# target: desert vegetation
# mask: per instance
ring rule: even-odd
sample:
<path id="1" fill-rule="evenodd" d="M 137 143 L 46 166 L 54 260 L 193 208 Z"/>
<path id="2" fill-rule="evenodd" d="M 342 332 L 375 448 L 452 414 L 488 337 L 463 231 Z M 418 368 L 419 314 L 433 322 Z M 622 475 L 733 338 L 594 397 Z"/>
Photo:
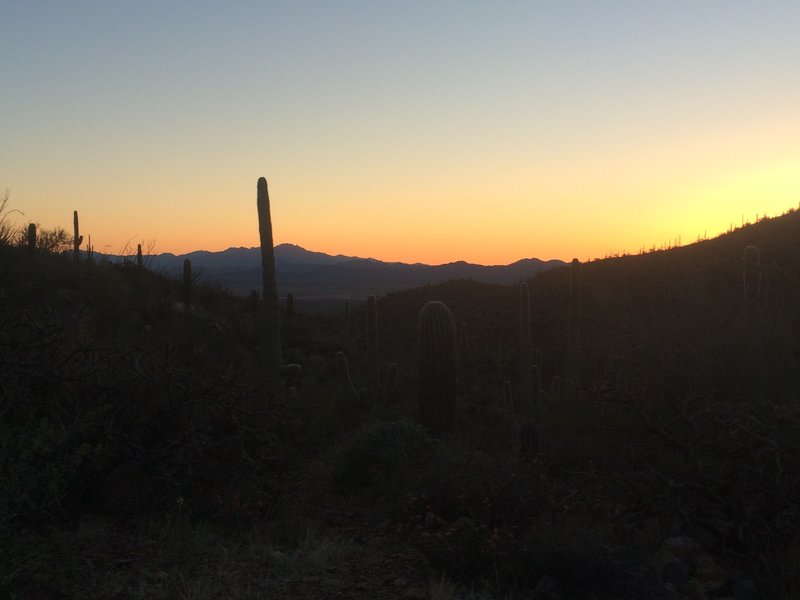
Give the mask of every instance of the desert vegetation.
<path id="1" fill-rule="evenodd" d="M 263 254 L 263 292 L 249 298 L 234 297 L 216 285 L 199 283 L 186 263 L 181 280 L 148 271 L 140 249 L 129 261 L 88 260 L 74 215 L 74 236 L 14 224 L 6 194 L 0 206 L 0 597 L 17 598 L 632 598 L 800 598 L 800 213 L 791 212 L 687 246 L 554 268 L 512 287 L 461 280 L 397 292 L 328 315 L 307 313 L 277 297 L 267 183 L 257 185 L 257 214 Z"/>

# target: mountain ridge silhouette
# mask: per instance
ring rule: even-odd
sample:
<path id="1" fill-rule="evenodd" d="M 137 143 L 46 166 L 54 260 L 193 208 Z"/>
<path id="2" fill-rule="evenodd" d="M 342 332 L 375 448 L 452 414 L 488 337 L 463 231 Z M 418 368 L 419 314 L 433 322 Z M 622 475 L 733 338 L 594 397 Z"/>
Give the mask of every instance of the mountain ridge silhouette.
<path id="1" fill-rule="evenodd" d="M 435 265 L 419 263 L 387 262 L 372 258 L 328 254 L 309 250 L 297 245 L 285 243 L 275 246 L 276 274 L 280 295 L 291 293 L 300 298 L 322 300 L 363 299 L 369 295 L 379 294 L 457 279 L 472 279 L 483 283 L 508 284 L 532 277 L 546 269 L 567 264 L 560 260 L 543 260 L 536 258 L 524 258 L 506 265 L 482 265 L 459 261 Z M 149 257 L 149 268 L 169 274 L 177 274 L 182 267 L 184 259 L 190 259 L 194 271 L 204 279 L 216 282 L 239 296 L 261 288 L 260 248 L 232 247 L 218 252 L 200 250 L 182 254 L 163 253 Z"/>

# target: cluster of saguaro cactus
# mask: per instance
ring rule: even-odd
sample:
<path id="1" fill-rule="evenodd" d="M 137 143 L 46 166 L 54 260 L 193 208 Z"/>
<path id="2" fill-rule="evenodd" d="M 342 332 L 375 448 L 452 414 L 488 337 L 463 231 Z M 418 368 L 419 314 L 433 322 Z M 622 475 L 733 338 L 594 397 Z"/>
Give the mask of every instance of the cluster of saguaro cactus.
<path id="1" fill-rule="evenodd" d="M 337 372 L 341 384 L 347 396 L 358 405 L 370 405 L 379 401 L 390 401 L 394 395 L 396 388 L 399 370 L 396 363 L 392 363 L 386 378 L 381 384 L 380 362 L 378 338 L 377 311 L 377 303 L 374 296 L 369 296 L 367 302 L 366 340 L 368 367 L 367 387 L 358 389 L 353 385 L 344 352 L 337 352 Z"/>
<path id="2" fill-rule="evenodd" d="M 83 237 L 79 235 L 79 222 L 78 213 L 76 209 L 73 213 L 73 224 L 74 228 L 73 249 L 73 258 L 75 263 L 78 263 L 80 260 L 80 247 L 83 241 Z"/>
<path id="3" fill-rule="evenodd" d="M 437 301 L 429 301 L 421 310 L 418 323 L 419 353 L 419 380 L 418 403 L 419 418 L 422 425 L 435 435 L 445 434 L 453 428 L 455 416 L 457 384 L 456 328 L 454 319 L 449 309 L 444 303 Z"/>
<path id="4" fill-rule="evenodd" d="M 569 274 L 569 293 L 567 335 L 567 378 L 577 385 L 580 380 L 580 342 L 581 298 L 581 262 L 575 257 L 571 262 Z"/>
<path id="5" fill-rule="evenodd" d="M 759 248 L 753 245 L 749 245 L 744 249 L 743 258 L 743 283 L 744 299 L 746 304 L 751 305 L 755 304 L 761 295 L 762 283 L 761 261 Z"/>

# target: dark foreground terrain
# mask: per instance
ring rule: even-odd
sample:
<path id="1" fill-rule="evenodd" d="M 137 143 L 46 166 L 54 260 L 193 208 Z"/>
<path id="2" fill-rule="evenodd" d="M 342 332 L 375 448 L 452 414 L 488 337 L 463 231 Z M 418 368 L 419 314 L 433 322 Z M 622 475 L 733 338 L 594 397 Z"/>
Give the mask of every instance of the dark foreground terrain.
<path id="1" fill-rule="evenodd" d="M 0 245 L 0 598 L 539 598 L 543 599 L 800 598 L 800 213 L 793 212 L 691 246 L 549 270 L 519 286 L 488 285 L 460 280 L 391 294 L 377 299 L 377 360 L 364 307 L 332 315 L 282 314 L 284 362 L 300 364 L 303 372 L 288 371 L 283 392 L 269 392 L 262 368 L 261 303 L 203 285 L 188 288 L 132 264 L 74 263 L 68 255 Z M 420 423 L 417 318 L 430 299 L 447 303 L 457 326 L 458 380 L 452 428 L 432 432 Z M 337 373 L 336 356 L 343 351 L 356 392 Z M 388 381 L 391 362 L 398 365 L 396 382 Z M 531 323 L 523 319 L 528 291 Z"/>

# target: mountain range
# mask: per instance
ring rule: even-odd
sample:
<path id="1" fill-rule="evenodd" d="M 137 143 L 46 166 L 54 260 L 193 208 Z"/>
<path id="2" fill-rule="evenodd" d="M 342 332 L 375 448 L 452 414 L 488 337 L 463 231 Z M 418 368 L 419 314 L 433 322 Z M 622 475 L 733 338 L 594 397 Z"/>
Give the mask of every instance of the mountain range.
<path id="1" fill-rule="evenodd" d="M 534 276 L 541 271 L 566 264 L 559 260 L 523 259 L 507 265 L 484 266 L 461 261 L 439 265 L 413 264 L 314 252 L 293 244 L 281 244 L 275 247 L 276 275 L 280 296 L 291 293 L 304 304 L 348 300 L 363 300 L 366 296 L 379 294 L 457 279 L 470 279 L 484 283 L 509 284 Z M 237 295 L 244 295 L 261 288 L 261 249 L 237 247 L 218 252 L 197 251 L 182 255 L 164 253 L 147 257 L 149 268 L 170 275 L 179 275 L 185 258 L 191 261 L 193 271 L 203 280 L 215 282 Z"/>

